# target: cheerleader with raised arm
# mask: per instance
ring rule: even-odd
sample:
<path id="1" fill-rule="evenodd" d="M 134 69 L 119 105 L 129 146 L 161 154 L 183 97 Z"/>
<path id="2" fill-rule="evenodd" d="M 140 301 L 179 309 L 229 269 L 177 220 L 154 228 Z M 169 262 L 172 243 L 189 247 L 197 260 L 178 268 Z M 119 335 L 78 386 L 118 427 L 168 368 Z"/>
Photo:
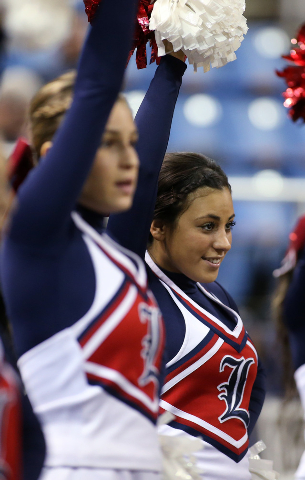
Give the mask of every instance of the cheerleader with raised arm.
<path id="1" fill-rule="evenodd" d="M 181 153 L 167 154 L 163 162 L 169 136 L 174 104 L 168 104 L 163 96 L 164 84 L 161 88 L 151 89 L 149 109 L 142 105 L 137 114 L 136 121 L 140 135 L 138 149 L 140 160 L 140 176 L 133 206 L 128 212 L 110 216 L 107 228 L 122 244 L 146 260 L 149 283 L 163 314 L 166 328 L 166 376 L 161 396 L 161 412 L 170 412 L 175 418 L 168 424 L 159 428 L 162 434 L 183 439 L 201 437 L 203 449 L 196 454 L 198 467 L 204 480 L 251 480 L 249 464 L 249 437 L 255 425 L 263 404 L 265 393 L 265 376 L 252 341 L 245 329 L 234 300 L 216 281 L 220 266 L 231 246 L 235 217 L 230 186 L 224 171 L 212 160 L 197 153 Z M 181 57 L 174 61 L 182 70 L 183 65 Z M 161 66 L 168 62 L 167 57 L 163 57 Z"/>
<path id="2" fill-rule="evenodd" d="M 103 216 L 131 208 L 138 175 L 138 157 L 135 149 L 138 133 L 125 100 L 119 94 L 132 37 L 137 0 L 103 0 L 98 7 L 81 55 L 76 81 L 73 74 L 67 74 L 43 87 L 33 100 L 30 113 L 32 139 L 38 163 L 20 188 L 10 220 L 2 254 L 2 279 L 4 295 L 13 330 L 19 365 L 26 390 L 42 426 L 46 441 L 47 452 L 42 479 L 159 479 L 161 460 L 155 423 L 158 415 L 159 383 L 164 337 L 161 315 L 152 294 L 148 289 L 144 264 L 136 255 L 124 249 L 103 233 Z"/>

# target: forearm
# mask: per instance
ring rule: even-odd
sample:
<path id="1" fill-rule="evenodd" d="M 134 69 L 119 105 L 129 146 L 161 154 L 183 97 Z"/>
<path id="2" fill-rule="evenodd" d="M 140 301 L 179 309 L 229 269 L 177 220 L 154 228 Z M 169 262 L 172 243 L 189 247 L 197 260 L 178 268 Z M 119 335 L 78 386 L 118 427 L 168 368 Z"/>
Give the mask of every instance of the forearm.
<path id="1" fill-rule="evenodd" d="M 173 115 L 182 80 L 186 67 L 182 61 L 170 56 L 163 57 L 135 119 L 139 132 L 138 152 L 140 159 L 140 167 L 138 184 L 132 208 L 126 213 L 111 216 L 107 228 L 121 244 L 138 254 L 143 258 L 145 253 L 157 192 L 158 177 L 167 147 L 169 138 Z"/>

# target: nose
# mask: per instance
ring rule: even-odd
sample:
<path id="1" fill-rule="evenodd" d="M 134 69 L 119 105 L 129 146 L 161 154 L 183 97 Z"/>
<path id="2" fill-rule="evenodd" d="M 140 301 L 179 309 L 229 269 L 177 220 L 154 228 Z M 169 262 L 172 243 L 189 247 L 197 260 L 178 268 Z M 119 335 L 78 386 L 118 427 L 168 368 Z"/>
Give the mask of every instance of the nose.
<path id="1" fill-rule="evenodd" d="M 224 229 L 219 229 L 215 236 L 213 246 L 215 250 L 219 250 L 227 252 L 231 249 L 231 233 Z"/>
<path id="2" fill-rule="evenodd" d="M 123 153 L 122 151 L 121 162 L 122 167 L 127 169 L 138 168 L 139 166 L 139 160 L 137 152 L 134 147 L 130 145 L 125 145 Z"/>

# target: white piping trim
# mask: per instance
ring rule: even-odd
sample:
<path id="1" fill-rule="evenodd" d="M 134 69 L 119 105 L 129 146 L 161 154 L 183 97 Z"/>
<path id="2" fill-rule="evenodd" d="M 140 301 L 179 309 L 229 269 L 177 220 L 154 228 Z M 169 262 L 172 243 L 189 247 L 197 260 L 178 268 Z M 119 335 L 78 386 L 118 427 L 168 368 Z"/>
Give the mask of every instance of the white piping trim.
<path id="1" fill-rule="evenodd" d="M 213 296 L 208 292 L 198 283 L 197 284 L 205 295 L 228 310 L 233 313 L 237 320 L 237 324 L 233 331 L 231 330 L 219 320 L 210 313 L 205 310 L 201 307 L 189 297 L 173 282 L 167 277 L 153 261 L 148 252 L 146 252 L 145 256 L 145 260 L 148 265 L 157 276 L 165 283 L 191 304 L 205 315 L 213 322 L 223 329 L 228 335 L 238 338 L 242 331 L 243 325 L 242 321 L 239 315 L 235 311 L 223 304 L 220 300 Z"/>
<path id="2" fill-rule="evenodd" d="M 85 362 L 85 370 L 86 372 L 111 381 L 118 385 L 120 387 L 128 394 L 135 398 L 141 402 L 154 413 L 158 412 L 159 405 L 159 401 L 158 397 L 152 400 L 143 392 L 126 379 L 122 374 L 117 371 L 112 369 L 105 366 L 98 365 L 94 363 L 90 362 Z"/>
<path id="3" fill-rule="evenodd" d="M 118 291 L 121 287 L 124 281 L 125 275 L 108 257 L 88 235 L 84 234 L 83 239 L 88 249 L 92 262 L 95 274 L 96 287 L 95 290 L 95 295 L 91 306 L 84 316 L 74 323 L 70 328 L 76 337 L 80 336 L 94 318 L 101 314 L 101 313 L 108 303 Z M 108 282 L 105 290 L 105 281 L 107 281 L 104 274 L 106 265 L 108 274 L 109 275 L 115 276 L 115 281 L 110 284 Z"/>
<path id="4" fill-rule="evenodd" d="M 71 213 L 72 218 L 79 229 L 90 236 L 95 242 L 103 248 L 111 255 L 120 263 L 131 273 L 142 288 L 146 287 L 147 282 L 146 279 L 146 273 L 144 264 L 138 256 L 132 252 L 122 247 L 114 241 L 106 234 L 101 235 L 97 232 L 76 212 Z M 129 256 L 134 259 L 138 267 L 138 270 L 128 257 Z"/>
<path id="5" fill-rule="evenodd" d="M 185 323 L 186 330 L 184 340 L 182 345 L 178 352 L 166 365 L 167 368 L 177 362 L 197 347 L 200 342 L 207 336 L 211 329 L 191 314 L 178 300 L 175 296 L 172 291 L 165 283 L 160 280 L 160 281 L 167 290 L 181 312 L 183 316 Z M 191 346 L 189 340 L 190 336 L 190 332 L 195 329 L 196 331 L 195 343 L 192 335 L 193 340 Z M 192 326 L 189 325 L 192 321 Z"/>
<path id="6" fill-rule="evenodd" d="M 246 343 L 251 349 L 252 349 L 256 356 L 257 362 L 258 360 L 258 355 L 256 350 L 254 346 L 248 339 Z"/>
<path id="7" fill-rule="evenodd" d="M 83 347 L 83 358 L 88 359 L 105 340 L 124 318 L 130 309 L 132 307 L 137 296 L 137 289 L 133 284 L 129 289 L 126 295 L 123 300 L 118 307 L 110 316 L 100 327 L 94 334 L 87 342 Z"/>
<path id="8" fill-rule="evenodd" d="M 220 338 L 218 339 L 212 348 L 204 355 L 194 363 L 180 373 L 174 377 L 164 385 L 162 389 L 161 394 L 163 394 L 186 377 L 192 373 L 214 356 L 216 352 L 220 349 L 224 342 L 224 340 Z"/>
<path id="9" fill-rule="evenodd" d="M 192 422 L 202 427 L 216 435 L 224 440 L 236 448 L 240 448 L 247 442 L 248 438 L 247 431 L 244 435 L 240 440 L 236 440 L 227 434 L 205 421 L 200 419 L 177 408 L 168 403 L 163 400 L 160 400 L 160 406 L 167 411 L 171 412 L 174 415 L 183 418 Z"/>

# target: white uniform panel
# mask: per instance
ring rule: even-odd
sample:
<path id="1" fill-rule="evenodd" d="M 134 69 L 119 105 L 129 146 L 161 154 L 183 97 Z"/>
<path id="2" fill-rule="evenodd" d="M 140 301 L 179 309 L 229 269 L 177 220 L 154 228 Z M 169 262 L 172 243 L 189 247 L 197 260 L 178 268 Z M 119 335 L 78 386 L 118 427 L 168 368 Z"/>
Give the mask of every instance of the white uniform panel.
<path id="1" fill-rule="evenodd" d="M 161 480 L 161 475 L 157 473 L 145 471 L 127 471 L 123 470 L 95 469 L 88 469 L 80 468 L 76 469 L 64 468 L 44 468 L 40 477 L 39 480 Z"/>
<path id="2" fill-rule="evenodd" d="M 154 425 L 137 411 L 110 395 L 100 387 L 89 385 L 84 372 L 82 350 L 70 329 L 66 329 L 36 347 L 21 357 L 19 366 L 35 411 L 41 421 L 47 445 L 47 457 L 44 465 L 51 467 L 64 466 L 94 467 L 151 470 L 160 471 L 160 454 Z"/>
<path id="3" fill-rule="evenodd" d="M 296 370 L 294 375 L 298 391 L 300 396 L 303 409 L 304 413 L 305 411 L 305 365 L 303 365 Z M 301 458 L 300 463 L 295 475 L 295 480 L 305 480 L 305 452 L 304 452 Z"/>

